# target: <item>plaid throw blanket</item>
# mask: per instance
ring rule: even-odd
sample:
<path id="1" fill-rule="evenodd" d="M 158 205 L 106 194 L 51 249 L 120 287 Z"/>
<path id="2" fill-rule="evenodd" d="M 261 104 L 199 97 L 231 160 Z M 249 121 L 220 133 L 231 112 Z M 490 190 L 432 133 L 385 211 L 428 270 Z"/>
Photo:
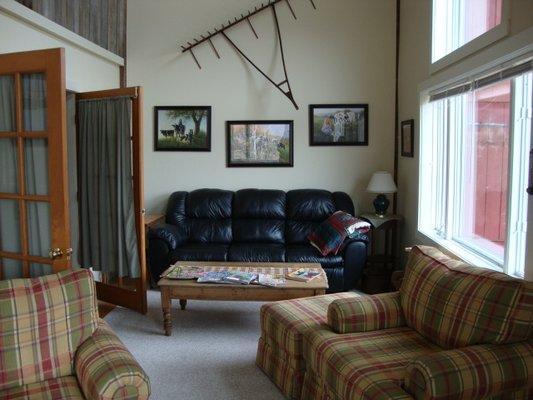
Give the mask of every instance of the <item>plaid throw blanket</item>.
<path id="1" fill-rule="evenodd" d="M 321 224 L 312 232 L 308 236 L 311 245 L 313 246 L 324 256 L 331 254 L 337 254 L 345 239 L 349 236 L 355 238 L 362 238 L 361 236 L 369 231 L 371 226 L 368 222 L 358 219 L 347 213 L 342 211 L 337 211 Z"/>

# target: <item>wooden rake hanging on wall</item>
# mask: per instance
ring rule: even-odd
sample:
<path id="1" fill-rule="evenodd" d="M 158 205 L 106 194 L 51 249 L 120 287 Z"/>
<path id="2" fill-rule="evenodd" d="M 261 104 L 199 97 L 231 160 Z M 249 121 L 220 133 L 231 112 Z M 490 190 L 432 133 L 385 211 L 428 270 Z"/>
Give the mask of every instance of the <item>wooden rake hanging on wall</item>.
<path id="1" fill-rule="evenodd" d="M 262 3 L 260 7 L 256 7 L 239 17 L 235 17 L 233 21 L 229 20 L 219 28 L 214 28 L 213 32 L 209 31 L 204 35 L 200 35 L 200 38 L 193 39 L 193 43 L 189 42 L 181 47 L 183 53 L 189 52 L 200 70 L 201 66 L 193 50 L 193 49 L 202 44 L 208 43 L 218 59 L 221 58 L 211 38 L 219 35 L 223 36 L 234 49 L 254 68 L 278 90 L 289 99 L 297 110 L 299 109 L 294 97 L 289 80 L 286 63 L 282 37 L 276 10 L 276 4 L 283 2 L 287 4 L 290 11 L 295 20 L 297 19 L 296 15 L 289 0 L 270 0 L 267 4 Z M 284 77 L 283 81 L 277 83 L 262 69 L 257 65 L 239 48 L 235 42 L 231 40 L 226 31 L 231 28 L 242 23 L 247 23 L 256 38 L 259 38 L 250 18 L 268 9 L 271 9 L 273 16 L 280 48 Z M 317 9 L 314 0 L 309 0 L 314 9 Z"/>

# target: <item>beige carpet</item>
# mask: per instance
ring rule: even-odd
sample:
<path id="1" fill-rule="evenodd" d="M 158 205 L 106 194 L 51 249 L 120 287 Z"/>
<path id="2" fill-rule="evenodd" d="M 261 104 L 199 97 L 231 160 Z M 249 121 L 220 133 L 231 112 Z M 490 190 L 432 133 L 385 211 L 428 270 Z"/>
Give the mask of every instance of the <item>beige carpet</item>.
<path id="1" fill-rule="evenodd" d="M 173 301 L 173 333 L 171 337 L 164 336 L 159 292 L 148 291 L 148 314 L 144 316 L 129 310 L 118 307 L 109 313 L 105 318 L 150 376 L 153 400 L 234 400 L 282 400 L 283 396 L 255 364 L 256 346 L 260 334 L 259 321 L 259 310 L 261 303 L 189 301 L 186 311 L 180 311 L 178 301 Z"/>

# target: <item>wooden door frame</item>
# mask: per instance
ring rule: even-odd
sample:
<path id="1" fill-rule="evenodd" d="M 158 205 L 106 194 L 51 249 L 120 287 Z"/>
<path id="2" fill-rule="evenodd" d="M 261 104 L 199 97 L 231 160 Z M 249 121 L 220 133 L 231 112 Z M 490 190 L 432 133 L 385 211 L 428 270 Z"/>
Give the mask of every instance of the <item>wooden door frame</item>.
<path id="1" fill-rule="evenodd" d="M 143 162 L 143 90 L 140 86 L 114 89 L 83 93 L 76 93 L 76 100 L 102 99 L 122 96 L 131 98 L 132 102 L 132 146 L 133 168 L 133 182 L 135 217 L 140 269 L 140 276 L 137 293 L 121 287 L 113 286 L 100 282 L 96 282 L 98 299 L 114 304 L 120 305 L 137 311 L 143 314 L 147 313 L 147 300 L 146 296 L 147 284 L 147 273 L 145 248 L 144 201 L 144 180 L 142 168 Z"/>
<path id="2" fill-rule="evenodd" d="M 21 254 L 0 251 L 0 258 L 16 259 L 22 261 L 23 277 L 29 277 L 29 264 L 32 262 L 51 265 L 54 273 L 70 268 L 70 257 L 62 257 L 52 260 L 43 256 L 29 256 L 29 239 L 26 201 L 42 201 L 50 204 L 50 234 L 51 246 L 65 250 L 70 247 L 69 203 L 68 194 L 66 103 L 65 52 L 63 48 L 1 54 L 2 62 L 0 69 L 0 75 L 13 75 L 15 80 L 16 132 L 0 132 L 0 138 L 11 138 L 17 140 L 17 152 L 18 180 L 19 190 L 17 194 L 4 194 L 0 197 L 7 199 L 17 200 L 19 204 L 19 219 L 21 247 Z M 46 107 L 47 125 L 45 131 L 25 131 L 23 124 L 23 99 L 21 75 L 27 73 L 44 73 L 46 77 Z M 25 178 L 24 139 L 46 138 L 48 142 L 48 195 L 26 195 Z M 49 153 L 60 149 L 61 153 L 53 155 Z M 0 270 L 0 280 L 3 275 Z"/>

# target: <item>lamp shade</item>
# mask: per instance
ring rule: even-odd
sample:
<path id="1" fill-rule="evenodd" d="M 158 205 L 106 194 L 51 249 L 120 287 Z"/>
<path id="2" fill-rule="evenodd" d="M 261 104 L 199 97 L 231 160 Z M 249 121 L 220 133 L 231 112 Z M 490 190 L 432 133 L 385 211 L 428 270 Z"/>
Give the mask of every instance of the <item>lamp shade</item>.
<path id="1" fill-rule="evenodd" d="M 395 193 L 397 190 L 397 188 L 392 177 L 390 173 L 385 171 L 378 171 L 373 174 L 371 179 L 367 187 L 367 191 L 371 193 L 385 194 L 388 193 Z"/>

